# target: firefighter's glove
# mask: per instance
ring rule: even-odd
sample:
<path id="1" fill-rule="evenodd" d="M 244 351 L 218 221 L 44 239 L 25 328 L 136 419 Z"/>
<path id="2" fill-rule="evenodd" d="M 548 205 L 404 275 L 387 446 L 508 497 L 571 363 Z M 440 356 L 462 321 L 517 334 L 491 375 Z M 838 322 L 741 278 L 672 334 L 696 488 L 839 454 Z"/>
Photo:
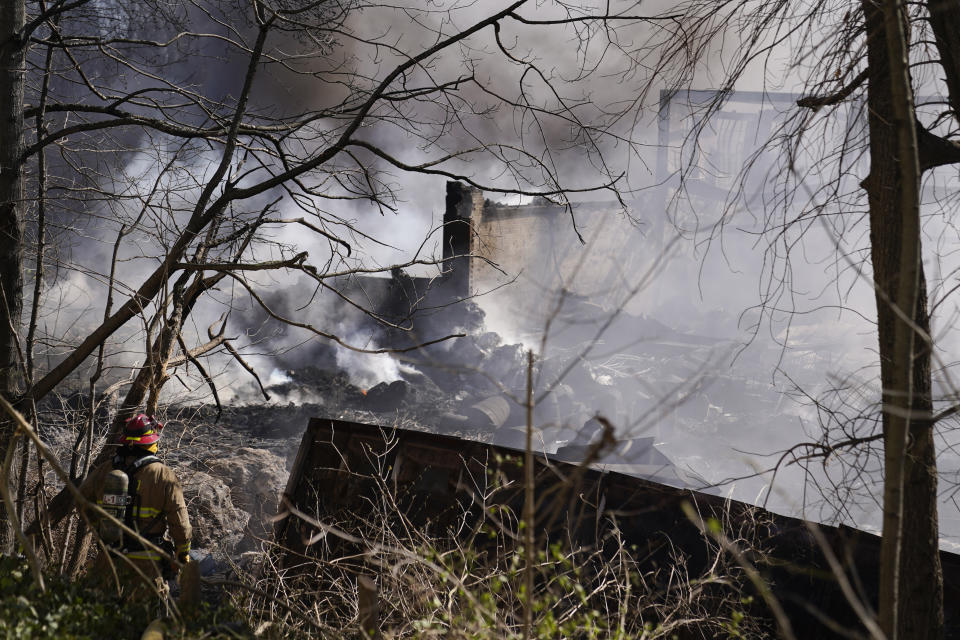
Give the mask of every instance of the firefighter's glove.
<path id="1" fill-rule="evenodd" d="M 177 576 L 181 570 L 182 566 L 183 565 L 190 561 L 189 555 L 189 551 L 185 553 L 180 553 L 176 555 L 176 560 L 170 562 L 170 571 L 173 576 Z"/>

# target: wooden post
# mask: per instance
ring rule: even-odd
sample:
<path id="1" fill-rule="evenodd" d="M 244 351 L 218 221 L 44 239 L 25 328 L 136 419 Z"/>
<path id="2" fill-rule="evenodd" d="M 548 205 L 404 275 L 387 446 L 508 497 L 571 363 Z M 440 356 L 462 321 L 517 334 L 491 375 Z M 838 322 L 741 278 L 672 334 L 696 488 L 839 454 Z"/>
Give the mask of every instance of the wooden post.
<path id="1" fill-rule="evenodd" d="M 180 574 L 180 586 L 181 590 L 179 600 L 179 607 L 184 616 L 191 616 L 197 609 L 201 601 L 200 580 L 200 571 L 198 562 L 189 561 L 183 564 Z"/>
<path id="2" fill-rule="evenodd" d="M 525 499 L 523 520 L 524 524 L 524 590 L 525 594 L 524 603 L 523 640 L 529 640 L 532 636 L 533 614 L 533 567 L 535 559 L 534 548 L 535 504 L 535 481 L 533 449 L 533 411 L 534 407 L 533 376 L 534 355 L 532 350 L 528 350 L 526 409 L 526 432 L 524 466 L 525 477 L 524 482 Z"/>
<path id="3" fill-rule="evenodd" d="M 365 637 L 379 640 L 382 637 L 380 631 L 378 593 L 376 578 L 372 575 L 360 574 L 357 577 L 358 599 L 358 615 L 360 628 Z"/>

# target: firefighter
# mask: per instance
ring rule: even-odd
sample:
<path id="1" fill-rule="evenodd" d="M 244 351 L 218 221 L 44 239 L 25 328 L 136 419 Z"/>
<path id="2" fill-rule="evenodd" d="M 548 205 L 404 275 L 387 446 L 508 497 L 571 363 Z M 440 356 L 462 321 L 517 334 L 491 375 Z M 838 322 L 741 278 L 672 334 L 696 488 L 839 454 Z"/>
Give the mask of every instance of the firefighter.
<path id="1" fill-rule="evenodd" d="M 166 594 L 166 578 L 176 576 L 181 565 L 188 561 L 192 531 L 181 486 L 174 472 L 156 457 L 163 425 L 151 416 L 140 414 L 126 421 L 114 458 L 96 467 L 81 487 L 82 494 L 90 501 L 98 504 L 154 545 L 167 551 L 167 557 L 125 533 L 109 520 L 88 512 L 90 523 L 99 529 L 103 541 L 109 550 L 103 548 L 93 571 L 95 580 L 108 584 L 115 578 L 119 591 L 127 595 L 153 592 L 161 596 Z M 125 476 L 127 487 L 125 493 L 116 489 L 116 478 Z M 172 546 L 164 538 L 165 531 L 172 540 Z"/>

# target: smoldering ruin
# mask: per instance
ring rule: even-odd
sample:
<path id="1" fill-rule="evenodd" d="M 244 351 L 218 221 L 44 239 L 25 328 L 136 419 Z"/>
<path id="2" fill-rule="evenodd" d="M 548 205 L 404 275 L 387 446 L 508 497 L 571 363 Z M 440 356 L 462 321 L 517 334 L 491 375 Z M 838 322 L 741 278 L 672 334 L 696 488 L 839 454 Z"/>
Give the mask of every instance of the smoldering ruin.
<path id="1" fill-rule="evenodd" d="M 324 309 L 323 323 L 358 347 L 394 352 L 370 356 L 315 339 L 299 342 L 288 337 L 289 328 L 255 317 L 247 321 L 266 337 L 262 350 L 275 353 L 263 374 L 267 394 L 275 404 L 318 405 L 314 415 L 358 419 L 361 423 L 392 424 L 399 418 L 422 429 L 516 446 L 524 425 L 525 351 L 531 348 L 541 354 L 534 371 L 536 446 L 544 452 L 574 451 L 596 435 L 595 414 L 609 419 L 625 444 L 621 453 L 611 452 L 608 463 L 629 464 L 629 456 L 662 455 L 699 487 L 750 471 L 733 453 L 717 456 L 717 451 L 776 451 L 783 444 L 772 426 L 795 421 L 798 408 L 759 375 L 782 357 L 778 347 L 756 347 L 744 355 L 737 327 L 743 293 L 731 285 L 725 307 L 696 298 L 702 261 L 675 242 L 677 226 L 687 224 L 695 207 L 706 226 L 705 214 L 720 208 L 735 173 L 730 169 L 752 156 L 757 142 L 773 129 L 778 112 L 762 106 L 791 100 L 787 95 L 738 93 L 734 109 L 714 114 L 713 144 L 698 148 L 701 163 L 717 170 L 686 175 L 682 191 L 696 201 L 679 208 L 672 223 L 663 213 L 680 191 L 675 177 L 686 163 L 683 138 L 690 115 L 668 95 L 662 96 L 656 172 L 661 187 L 636 193 L 630 201 L 576 202 L 568 207 L 542 199 L 515 206 L 487 199 L 481 191 L 453 181 L 432 199 L 442 203 L 442 273 L 429 275 L 394 268 L 389 277 L 347 276 L 309 299 Z M 275 291 L 267 298 L 272 307 L 284 310 L 306 302 L 286 291 Z M 683 98 L 692 105 L 708 102 L 715 92 L 692 92 Z M 762 488 L 763 482 L 744 481 L 740 496 Z M 244 400 L 254 403 L 264 397 L 251 385 Z M 776 496 L 767 496 L 787 510 L 798 507 Z M 804 317 L 794 321 L 793 336 L 802 335 Z M 799 383 L 815 367 L 805 366 L 797 374 Z M 805 355 L 822 358 L 794 338 Z M 763 186 L 751 183 L 747 190 L 754 195 Z"/>
<path id="2" fill-rule="evenodd" d="M 730 451 L 743 442 L 770 444 L 771 426 L 795 421 L 797 408 L 755 374 L 764 367 L 753 352 L 731 360 L 738 345 L 729 339 L 730 309 L 701 309 L 661 268 L 671 257 L 673 228 L 660 215 L 672 186 L 640 194 L 628 202 L 577 202 L 568 206 L 543 199 L 512 205 L 487 199 L 479 189 L 449 181 L 442 202 L 442 272 L 428 276 L 394 268 L 388 277 L 351 274 L 318 294 L 328 324 L 354 345 L 381 353 L 354 352 L 323 340 L 291 341 L 287 326 L 254 313 L 243 319 L 261 339 L 271 369 L 222 407 L 188 404 L 170 412 L 168 458 L 179 470 L 196 520 L 198 553 L 206 572 L 230 571 L 226 558 L 252 563 L 265 542 L 277 542 L 287 551 L 281 562 L 295 569 L 299 557 L 322 552 L 303 543 L 319 533 L 291 517 L 284 504 L 319 521 L 334 520 L 372 500 L 376 482 L 357 483 L 357 476 L 373 471 L 366 456 L 386 439 L 399 445 L 381 453 L 380 479 L 408 489 L 413 521 L 437 527 L 452 506 L 463 507 L 469 472 L 478 465 L 496 469 L 525 448 L 528 349 L 541 354 L 533 364 L 533 448 L 538 456 L 539 491 L 557 490 L 557 478 L 582 477 L 585 488 L 577 523 L 560 518 L 544 536 L 569 535 L 586 545 L 609 533 L 597 525 L 616 512 L 629 542 L 643 546 L 665 536 L 684 552 L 698 558 L 699 536 L 680 508 L 690 500 L 707 512 L 751 519 L 757 512 L 745 501 L 729 500 Z M 776 560 L 824 574 L 828 564 L 801 520 L 761 510 Z M 842 526 L 824 528 L 831 545 L 870 594 L 876 576 L 877 539 L 869 534 Z M 818 608 L 834 620 L 855 622 L 837 594 L 820 581 L 777 570 L 770 574 L 781 597 Z M 720 125 L 718 146 L 742 147 L 754 117 L 733 117 Z M 714 175 L 690 176 L 684 189 L 715 206 L 725 189 Z M 303 304 L 298 288 L 263 295 L 272 308 L 282 310 Z M 697 280 L 698 263 L 687 255 L 679 263 L 688 284 Z M 943 552 L 944 573 L 960 577 L 960 559 Z M 662 175 L 673 175 L 681 159 L 662 157 Z M 808 632 L 829 638 L 829 630 L 810 619 Z M 613 441 L 600 446 L 605 423 L 613 427 Z M 662 136 L 669 132 L 671 113 L 661 111 Z M 797 503 L 788 498 L 776 504 L 782 514 Z M 650 558 L 665 562 L 662 551 L 651 548 Z M 516 508 L 517 497 L 510 494 L 502 503 Z M 950 629 L 958 628 L 953 611 L 948 610 Z"/>
<path id="3" fill-rule="evenodd" d="M 549 232 L 567 209 L 547 202 L 511 206 L 490 202 L 477 190 L 453 181 L 447 185 L 443 248 L 446 268 L 440 277 L 415 277 L 395 268 L 390 278 L 350 277 L 337 290 L 374 318 L 355 321 L 369 331 L 369 343 L 396 350 L 390 356 L 391 380 L 370 384 L 333 346 L 312 344 L 277 360 L 277 369 L 263 389 L 277 404 L 228 408 L 230 429 L 246 436 L 235 444 L 272 449 L 290 472 L 280 499 L 257 503 L 262 517 L 273 508 L 285 513 L 272 533 L 292 570 L 313 553 L 357 554 L 359 550 L 326 544 L 320 552 L 303 545 L 319 533 L 291 516 L 284 504 L 321 522 L 331 522 L 375 499 L 377 482 L 356 484 L 364 474 L 375 473 L 369 457 L 384 440 L 394 443 L 377 455 L 381 478 L 411 491 L 405 507 L 415 522 L 441 529 L 448 509 L 464 508 L 462 491 L 474 465 L 493 469 L 523 450 L 526 428 L 527 347 L 488 330 L 478 295 L 502 290 L 498 306 L 515 309 L 514 335 L 531 336 L 552 324 L 549 347 L 532 372 L 541 393 L 533 410 L 534 444 L 541 467 L 537 490 L 549 494 L 557 478 L 576 476 L 577 465 L 588 459 L 583 495 L 597 496 L 578 508 L 593 509 L 576 524 L 560 518 L 543 535 L 573 536 L 587 544 L 605 533 L 582 523 L 605 521 L 607 510 L 619 514 L 620 529 L 631 543 L 646 544 L 665 535 L 693 558 L 698 557 L 699 535 L 682 513 L 681 504 L 692 501 L 705 513 L 725 514 L 729 518 L 757 518 L 756 507 L 716 496 L 721 491 L 690 466 L 671 459 L 668 437 L 697 437 L 701 447 L 729 425 L 768 424 L 786 410 L 783 401 L 749 376 L 727 370 L 722 375 L 707 365 L 727 346 L 722 338 L 692 331 L 679 331 L 629 309 L 629 294 L 615 276 L 624 264 L 598 259 L 589 268 L 610 274 L 600 297 L 576 286 L 576 273 L 584 263 L 573 252 L 577 238 Z M 773 557 L 802 571 L 771 570 L 766 576 L 796 614 L 813 606 L 820 614 L 798 628 L 821 637 L 833 637 L 823 619 L 855 624 L 855 618 L 831 582 L 818 579 L 830 571 L 822 550 L 802 520 L 761 511 Z M 821 529 L 849 572 L 869 594 L 876 581 L 877 537 L 845 527 Z M 651 238 L 622 218 L 620 228 L 593 246 L 608 244 L 604 256 L 625 254 L 627 245 L 649 243 Z M 531 307 L 522 286 L 506 287 L 522 278 L 546 291 L 562 291 L 547 309 Z M 621 214 L 614 206 L 590 204 L 574 208 L 580 220 Z M 599 359 L 588 356 L 597 347 L 611 349 L 606 333 L 636 337 Z M 609 446 L 598 446 L 606 419 L 626 426 Z M 960 558 L 943 552 L 944 573 L 960 576 Z M 263 525 L 236 549 L 250 549 L 250 538 L 270 535 Z M 464 335 L 422 346 L 424 340 L 457 332 Z M 310 424 L 296 451 L 290 446 L 306 421 Z M 548 268 L 526 270 L 532 256 Z M 957 628 L 953 612 L 948 610 L 948 628 Z M 516 508 L 515 496 L 502 499 Z"/>
<path id="4" fill-rule="evenodd" d="M 147 445 L 153 433 L 130 434 L 130 415 L 167 425 L 159 456 L 175 473 L 163 481 L 179 507 L 158 509 L 110 490 L 96 500 L 130 522 L 160 526 L 164 512 L 177 541 L 170 570 L 189 570 L 180 484 L 195 526 L 193 557 L 205 575 L 249 592 L 233 602 L 256 636 L 292 631 L 379 632 L 365 620 L 381 577 L 391 605 L 428 581 L 414 607 L 390 609 L 383 626 L 397 637 L 537 634 L 534 623 L 561 637 L 600 636 L 595 628 L 644 637 L 790 636 L 790 619 L 801 636 L 910 635 L 910 626 L 934 630 L 952 637 L 960 637 L 960 511 L 960 386 L 951 381 L 957 333 L 960 231 L 954 226 L 960 74 L 948 13 L 921 2 L 899 17 L 921 40 L 894 29 L 897 5 L 846 11 L 753 4 L 527 3 L 191 3 L 15 2 L 9 4 L 4 131 L 0 208 L 8 220 L 0 318 L 6 317 L 0 373 L 8 406 L 4 563 L 30 570 L 41 593 L 46 573 L 79 579 L 115 552 L 137 561 L 158 550 L 123 535 L 104 546 L 74 485 L 99 489 L 100 469 L 120 442 Z M 663 625 L 678 610 L 690 627 Z M 881 572 L 875 533 L 883 529 Z"/>
<path id="5" fill-rule="evenodd" d="M 604 290 L 606 304 L 575 288 L 575 272 L 583 263 L 574 254 L 575 240 L 548 231 L 567 210 L 544 201 L 511 207 L 486 200 L 480 192 L 458 183 L 447 183 L 443 247 L 449 267 L 440 278 L 412 277 L 397 269 L 389 279 L 355 278 L 340 290 L 364 299 L 374 316 L 386 320 L 372 339 L 377 345 L 397 348 L 396 379 L 364 387 L 340 365 L 332 348 L 311 365 L 285 368 L 267 392 L 290 398 L 315 398 L 323 401 L 291 406 L 280 414 L 311 419 L 298 447 L 278 508 L 282 514 L 273 531 L 282 569 L 290 575 L 313 571 L 313 560 L 362 557 L 367 551 L 349 540 L 363 535 L 364 516 L 388 485 L 409 523 L 428 532 L 461 531 L 482 554 L 482 543 L 469 534 L 481 530 L 491 503 L 519 512 L 523 501 L 517 460 L 526 444 L 526 347 L 485 329 L 484 313 L 473 297 L 523 277 L 548 291 L 565 281 L 560 300 L 544 311 L 525 306 L 523 285 L 505 289 L 499 305 L 518 310 L 513 325 L 519 335 L 533 335 L 554 323 L 549 347 L 532 372 L 542 393 L 532 413 L 537 467 L 537 532 L 547 540 L 572 540 L 574 545 L 596 545 L 613 534 L 640 548 L 650 567 L 667 566 L 678 552 L 693 575 L 708 564 L 700 532 L 684 512 L 687 504 L 706 517 L 731 520 L 733 528 L 762 527 L 765 545 L 764 576 L 804 637 L 845 637 L 835 629 L 855 626 L 859 620 L 838 588 L 826 553 L 843 558 L 843 569 L 868 601 L 877 581 L 878 537 L 852 528 L 824 526 L 814 535 L 806 522 L 718 496 L 721 490 L 661 449 L 667 437 L 708 437 L 728 425 L 764 424 L 777 419 L 784 404 L 747 376 L 721 375 L 704 364 L 726 345 L 719 337 L 679 331 L 625 308 L 627 294 L 613 286 Z M 597 345 L 609 346 L 605 332 L 638 337 L 600 360 L 588 356 Z M 960 556 L 941 552 L 949 600 L 960 575 Z M 623 233 L 623 227 L 607 239 L 609 255 L 624 254 L 624 245 L 643 242 L 641 234 Z M 615 208 L 588 204 L 575 210 L 581 220 L 618 214 Z M 462 331 L 465 335 L 406 352 L 424 338 L 445 331 Z M 630 424 L 631 416 L 646 416 L 603 444 L 604 424 Z M 491 475 L 504 478 L 505 491 L 493 494 L 486 483 Z M 522 276 L 531 256 L 550 267 Z M 342 541 L 328 539 L 327 526 L 345 527 Z M 618 266 L 597 261 L 590 268 L 615 274 Z M 959 629 L 954 609 L 947 608 L 947 629 Z M 751 612 L 772 620 L 772 613 L 759 603 Z M 599 314 L 610 321 L 583 321 Z M 713 404 L 718 397 L 740 401 Z"/>
<path id="6" fill-rule="evenodd" d="M 302 346 L 289 358 L 278 356 L 276 374 L 264 390 L 279 400 L 314 406 L 315 414 L 389 426 L 399 418 L 406 426 L 514 447 L 522 446 L 525 431 L 526 347 L 485 329 L 485 314 L 478 301 L 485 295 L 498 296 L 496 305 L 515 310 L 514 330 L 522 337 L 541 334 L 548 317 L 528 307 L 532 287 L 553 291 L 555 282 L 544 282 L 548 271 L 561 281 L 580 267 L 571 256 L 571 243 L 579 243 L 573 230 L 568 237 L 545 231 L 567 214 L 563 207 L 546 203 L 507 207 L 484 199 L 481 192 L 453 181 L 447 185 L 443 245 L 446 268 L 439 278 L 412 277 L 397 268 L 388 278 L 354 276 L 338 286 L 338 292 L 374 317 L 355 309 L 353 321 L 367 331 L 369 343 L 393 350 L 389 365 L 395 378 L 364 387 L 363 375 L 350 370 L 341 350 L 317 342 Z M 687 424 L 692 431 L 731 419 L 729 410 L 713 404 L 704 390 L 714 384 L 736 386 L 737 380 L 728 374 L 722 382 L 708 369 L 697 370 L 725 346 L 721 339 L 673 330 L 651 318 L 634 315 L 620 306 L 626 303 L 623 279 L 615 280 L 615 255 L 628 254 L 627 245 L 642 240 L 642 232 L 620 217 L 616 207 L 591 205 L 576 208 L 577 216 L 587 223 L 603 216 L 606 238 L 594 238 L 594 250 L 608 257 L 595 260 L 590 269 L 610 272 L 610 283 L 600 304 L 576 288 L 565 291 L 548 318 L 556 330 L 549 337 L 548 356 L 534 364 L 539 394 L 534 410 L 536 449 L 573 458 L 599 435 L 597 414 L 623 426 L 619 444 L 601 462 L 613 465 L 661 465 L 673 484 L 702 488 L 709 484 L 690 470 L 677 468 L 655 445 L 662 421 Z M 743 382 L 741 388 L 727 388 L 724 395 L 743 397 L 739 420 L 750 420 L 750 411 L 770 416 L 775 401 L 754 392 Z M 631 342 L 597 361 L 589 352 L 610 349 L 609 335 L 632 335 Z M 525 271 L 525 263 L 550 265 L 536 274 Z M 424 341 L 456 333 L 463 335 L 420 347 Z M 568 265 L 557 264 L 557 258 L 568 255 Z"/>

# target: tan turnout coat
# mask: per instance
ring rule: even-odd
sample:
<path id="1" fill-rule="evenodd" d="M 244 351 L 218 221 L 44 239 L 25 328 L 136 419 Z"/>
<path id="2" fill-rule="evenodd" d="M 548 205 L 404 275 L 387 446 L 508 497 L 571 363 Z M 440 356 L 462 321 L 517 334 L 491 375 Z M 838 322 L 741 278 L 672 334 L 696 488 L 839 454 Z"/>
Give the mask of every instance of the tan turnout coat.
<path id="1" fill-rule="evenodd" d="M 189 552 L 192 530 L 181 486 L 173 470 L 158 461 L 146 465 L 137 470 L 129 480 L 136 485 L 139 499 L 134 506 L 134 529 L 156 541 L 167 531 L 174 544 L 176 555 L 181 558 Z M 125 550 L 123 556 L 131 562 L 125 564 L 136 572 L 155 578 L 161 574 L 159 564 L 164 558 L 150 548 Z M 94 469 L 80 488 L 82 494 L 93 503 L 102 504 L 103 489 L 107 474 L 114 469 L 112 460 L 108 460 Z M 94 514 L 88 512 L 91 523 L 95 527 L 99 518 Z M 133 458 L 128 458 L 125 462 L 132 462 Z"/>

